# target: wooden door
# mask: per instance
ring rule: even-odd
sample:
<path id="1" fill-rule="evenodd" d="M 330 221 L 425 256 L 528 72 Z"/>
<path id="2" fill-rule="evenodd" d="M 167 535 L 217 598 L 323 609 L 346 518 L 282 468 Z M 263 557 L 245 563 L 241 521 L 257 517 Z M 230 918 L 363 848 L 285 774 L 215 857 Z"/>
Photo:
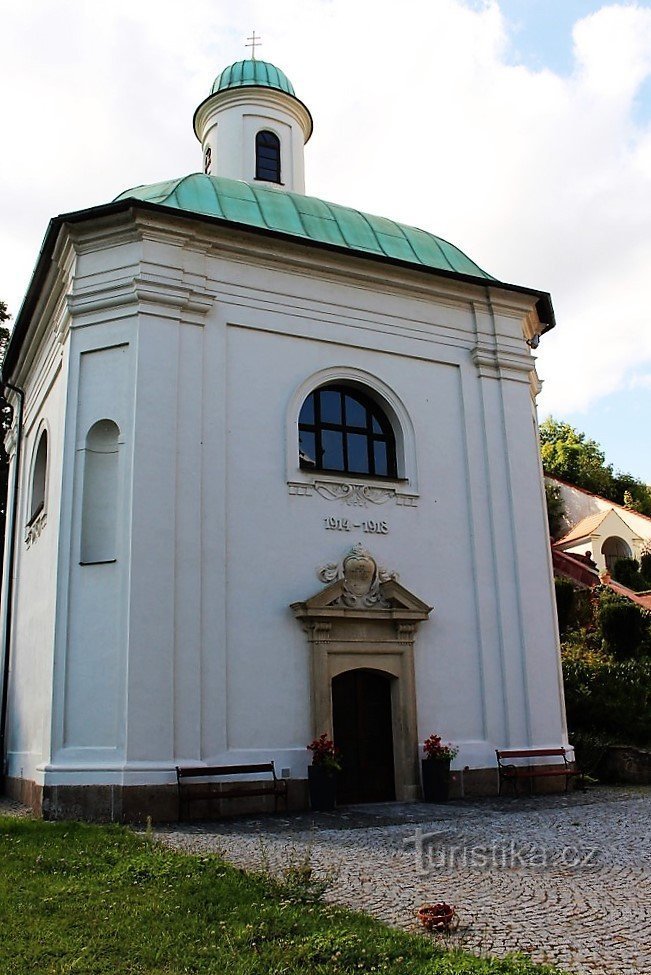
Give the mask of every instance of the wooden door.
<path id="1" fill-rule="evenodd" d="M 391 693 L 391 678 L 377 671 L 367 670 L 353 670 L 335 677 L 332 682 L 333 722 L 334 742 L 342 751 L 342 771 L 338 778 L 337 801 L 343 803 L 391 801 L 395 798 Z"/>

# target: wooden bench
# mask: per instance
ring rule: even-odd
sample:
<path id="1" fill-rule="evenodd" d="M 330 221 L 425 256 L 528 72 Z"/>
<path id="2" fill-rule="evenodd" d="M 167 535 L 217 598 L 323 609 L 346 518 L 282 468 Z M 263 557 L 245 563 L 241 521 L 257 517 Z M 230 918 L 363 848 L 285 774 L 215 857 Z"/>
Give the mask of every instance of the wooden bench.
<path id="1" fill-rule="evenodd" d="M 282 797 L 287 805 L 287 781 L 276 776 L 274 762 L 263 763 L 220 766 L 176 767 L 179 809 L 177 810 L 181 822 L 184 802 L 189 816 L 189 806 L 191 802 L 205 800 L 209 801 L 273 795 L 274 799 L 274 811 L 278 812 L 278 799 Z M 227 782 L 228 790 L 224 792 L 216 780 L 229 776 L 262 773 L 270 775 L 271 779 L 254 782 Z M 208 779 L 212 780 L 199 783 L 191 781 L 198 779 Z"/>
<path id="2" fill-rule="evenodd" d="M 537 777 L 565 776 L 565 791 L 569 791 L 569 783 L 572 776 L 581 775 L 568 760 L 565 747 L 556 748 L 522 749 L 496 749 L 496 753 L 499 773 L 499 794 L 501 795 L 503 782 L 510 782 L 514 784 L 515 794 L 518 794 L 518 781 L 523 780 L 529 780 L 533 792 L 533 782 Z M 529 764 L 524 765 L 506 764 L 508 759 L 527 760 L 538 758 L 559 758 L 563 761 L 547 767 Z"/>

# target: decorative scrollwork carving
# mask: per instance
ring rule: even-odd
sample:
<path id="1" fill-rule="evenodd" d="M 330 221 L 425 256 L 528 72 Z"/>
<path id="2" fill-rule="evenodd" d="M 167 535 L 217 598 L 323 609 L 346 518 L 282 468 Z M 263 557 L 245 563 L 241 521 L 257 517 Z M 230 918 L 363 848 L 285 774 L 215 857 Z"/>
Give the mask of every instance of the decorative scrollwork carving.
<path id="1" fill-rule="evenodd" d="M 329 501 L 340 501 L 350 506 L 365 507 L 372 505 L 383 505 L 392 500 L 398 505 L 410 507 L 416 507 L 418 503 L 418 495 L 405 490 L 406 486 L 384 487 L 356 482 L 340 481 L 331 479 L 323 480 L 316 478 L 312 478 L 308 480 L 296 481 L 288 481 L 288 491 L 290 495 L 309 497 L 316 493 L 323 499 Z"/>
<path id="2" fill-rule="evenodd" d="M 320 567 L 316 574 L 322 582 L 329 584 L 337 580 L 343 580 L 343 592 L 334 605 L 343 605 L 349 607 L 368 607 L 377 606 L 388 608 L 390 604 L 383 597 L 380 584 L 399 577 L 396 572 L 391 572 L 379 565 L 373 557 L 360 543 L 356 543 L 346 554 L 339 563 L 330 563 Z"/>
<path id="3" fill-rule="evenodd" d="M 47 522 L 47 513 L 43 511 L 26 527 L 25 534 L 25 543 L 28 548 L 39 538 Z"/>
<path id="4" fill-rule="evenodd" d="M 382 505 L 394 498 L 396 493 L 394 489 L 386 489 L 363 484 L 342 482 L 341 483 L 315 481 L 314 489 L 320 496 L 329 500 L 342 500 L 348 505 L 365 507 L 370 503 L 376 505 Z"/>

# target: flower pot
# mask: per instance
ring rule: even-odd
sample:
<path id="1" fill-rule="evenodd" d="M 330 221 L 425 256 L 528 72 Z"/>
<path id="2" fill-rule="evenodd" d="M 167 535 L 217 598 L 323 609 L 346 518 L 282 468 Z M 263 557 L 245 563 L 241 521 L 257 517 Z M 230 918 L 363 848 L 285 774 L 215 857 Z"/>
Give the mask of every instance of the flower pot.
<path id="1" fill-rule="evenodd" d="M 444 802 L 448 800 L 449 796 L 450 772 L 450 762 L 424 758 L 421 762 L 422 769 L 423 799 L 428 802 Z"/>
<path id="2" fill-rule="evenodd" d="M 315 811 L 331 811 L 335 808 L 336 796 L 336 771 L 324 765 L 309 765 L 308 770 L 308 785 L 311 809 Z"/>
<path id="3" fill-rule="evenodd" d="M 449 932 L 451 928 L 458 926 L 458 916 L 454 907 L 444 902 L 435 904 L 423 905 L 418 911 L 418 917 L 422 925 L 429 931 L 435 930 Z"/>

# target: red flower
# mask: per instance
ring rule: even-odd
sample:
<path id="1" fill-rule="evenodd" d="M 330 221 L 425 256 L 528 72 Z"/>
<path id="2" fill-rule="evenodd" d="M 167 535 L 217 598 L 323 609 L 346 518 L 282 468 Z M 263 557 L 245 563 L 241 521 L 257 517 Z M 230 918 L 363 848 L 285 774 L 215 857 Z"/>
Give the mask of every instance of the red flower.
<path id="1" fill-rule="evenodd" d="M 444 744 L 439 735 L 432 734 L 425 741 L 423 747 L 426 759 L 441 761 L 452 761 L 458 752 L 458 748 L 454 746 L 450 743 Z"/>
<path id="2" fill-rule="evenodd" d="M 340 758 L 341 752 L 330 738 L 324 732 L 320 737 L 313 740 L 307 747 L 313 754 L 312 765 L 323 765 L 332 769 L 341 770 Z"/>

